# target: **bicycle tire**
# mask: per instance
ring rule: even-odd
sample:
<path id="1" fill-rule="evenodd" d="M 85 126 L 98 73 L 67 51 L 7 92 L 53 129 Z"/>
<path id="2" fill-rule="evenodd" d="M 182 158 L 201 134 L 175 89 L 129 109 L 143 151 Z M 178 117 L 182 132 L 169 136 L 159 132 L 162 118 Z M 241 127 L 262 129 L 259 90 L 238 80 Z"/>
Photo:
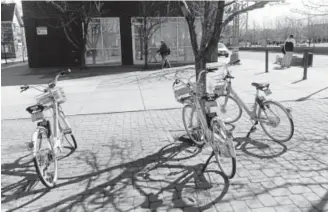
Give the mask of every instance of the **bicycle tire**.
<path id="1" fill-rule="evenodd" d="M 72 131 L 70 133 L 66 134 L 64 133 L 65 140 L 67 141 L 67 142 L 74 150 L 77 149 L 77 143 L 74 135 Z M 66 117 L 66 116 L 62 110 L 59 111 L 59 112 L 65 121 L 68 123 L 68 121 Z M 59 123 L 59 127 L 62 132 L 63 128 L 63 126 L 62 128 L 60 121 Z M 68 137 L 69 134 L 72 141 L 70 141 L 70 139 Z"/>
<path id="2" fill-rule="evenodd" d="M 39 164 L 38 156 L 39 155 L 34 155 L 33 160 L 34 165 L 36 169 L 36 171 L 43 185 L 44 185 L 49 188 L 53 188 L 56 186 L 56 182 L 58 177 L 58 161 L 55 153 L 53 147 L 52 143 L 48 137 L 48 133 L 46 129 L 42 128 L 39 128 L 37 133 L 37 138 L 38 138 L 35 144 L 34 148 L 38 148 L 39 150 L 35 149 L 36 154 L 38 153 L 42 145 L 40 137 L 43 138 L 43 135 L 46 139 L 50 147 L 46 154 L 47 154 L 47 160 L 52 160 L 54 163 L 54 173 L 52 177 L 51 175 L 52 180 L 50 182 L 42 172 L 45 172 L 43 171 Z"/>
<path id="3" fill-rule="evenodd" d="M 219 95 L 216 99 L 216 101 L 219 107 L 219 110 L 217 112 L 219 117 L 223 119 L 226 124 L 230 124 L 235 122 L 239 120 L 241 118 L 242 114 L 242 109 L 240 105 L 235 98 L 229 95 Z M 236 113 L 235 113 L 232 111 L 231 110 L 232 114 L 236 114 L 237 116 L 235 118 L 231 118 L 231 120 L 223 117 L 225 117 L 224 112 L 225 114 L 227 109 L 223 108 L 223 104 L 225 101 L 227 97 L 228 99 L 228 103 L 233 102 L 233 104 L 236 104 L 238 109 L 237 108 L 238 112 Z M 222 99 L 222 104 L 220 104 L 220 99 Z"/>
<path id="4" fill-rule="evenodd" d="M 292 118 L 291 117 L 291 116 L 284 106 L 279 103 L 275 101 L 271 101 L 271 100 L 263 103 L 258 112 L 258 116 L 260 124 L 263 130 L 266 134 L 269 137 L 275 141 L 280 142 L 284 142 L 288 141 L 293 137 L 294 131 L 294 123 Z M 261 120 L 261 112 L 265 110 L 265 108 L 267 108 L 272 109 L 268 106 L 271 104 L 274 105 L 281 109 L 286 116 L 290 125 L 290 131 L 289 135 L 285 138 L 284 139 L 280 139 L 276 137 L 269 133 L 268 129 L 265 127 L 269 126 L 267 125 L 262 121 Z M 281 132 L 278 133 L 281 135 Z M 286 129 L 285 126 L 284 129 Z M 280 124 L 280 119 L 279 122 Z"/>
<path id="5" fill-rule="evenodd" d="M 235 153 L 227 157 L 223 156 L 222 155 L 223 147 L 227 145 L 231 145 L 233 149 L 233 151 L 235 151 L 232 138 L 225 127 L 225 124 L 215 120 L 215 121 L 212 122 L 212 144 L 211 146 L 213 150 L 215 158 L 218 164 L 219 168 L 225 176 L 229 179 L 233 178 L 235 176 L 236 172 L 236 160 Z M 216 136 L 220 136 L 222 140 L 223 140 L 230 143 L 220 144 L 220 145 L 216 142 L 221 142 L 214 138 L 216 138 Z M 222 162 L 227 161 L 229 164 L 227 166 Z M 231 169 L 232 170 L 228 170 L 224 167 L 230 167 Z M 227 149 L 223 150 L 226 151 L 230 151 Z"/>
<path id="6" fill-rule="evenodd" d="M 204 131 L 202 128 L 201 124 L 197 123 L 198 126 L 195 127 L 195 131 L 194 129 L 190 130 L 190 123 L 192 128 L 193 128 L 194 122 L 197 121 L 197 113 L 195 113 L 196 109 L 193 105 L 188 104 L 183 107 L 182 114 L 183 123 L 188 136 L 195 144 L 200 146 L 204 144 L 205 142 L 205 136 Z M 186 116 L 188 112 L 188 109 L 192 110 L 190 112 L 191 121 L 186 121 L 187 117 Z M 193 116 L 196 115 L 196 117 Z"/>

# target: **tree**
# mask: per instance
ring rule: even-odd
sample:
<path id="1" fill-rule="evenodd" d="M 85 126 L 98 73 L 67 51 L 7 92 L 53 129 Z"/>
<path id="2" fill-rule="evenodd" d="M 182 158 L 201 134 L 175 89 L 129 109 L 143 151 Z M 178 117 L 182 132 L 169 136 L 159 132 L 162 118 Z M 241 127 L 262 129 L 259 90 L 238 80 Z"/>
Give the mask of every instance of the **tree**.
<path id="1" fill-rule="evenodd" d="M 133 18 L 132 22 L 136 23 L 135 26 L 137 29 L 139 36 L 140 45 L 141 49 L 140 59 L 142 60 L 144 55 L 144 68 L 148 68 L 148 59 L 149 47 L 150 41 L 155 32 L 160 28 L 162 24 L 168 21 L 167 15 L 168 16 L 174 11 L 174 7 L 171 6 L 170 2 L 148 1 L 141 1 L 139 4 L 140 17 Z M 165 15 L 164 17 L 163 12 Z M 161 13 L 162 10 L 162 15 Z"/>
<path id="2" fill-rule="evenodd" d="M 195 59 L 196 74 L 197 74 L 206 67 L 206 62 L 213 62 L 217 61 L 217 43 L 219 42 L 222 31 L 236 16 L 255 9 L 263 8 L 268 2 L 266 1 L 260 1 L 252 4 L 242 9 L 233 12 L 225 17 L 225 10 L 231 10 L 231 6 L 238 1 L 203 1 L 199 2 L 187 1 L 180 1 L 180 9 L 186 20 L 188 24 L 192 47 Z M 202 37 L 200 43 L 198 43 L 195 28 L 195 18 L 200 15 L 202 22 Z"/>
<path id="3" fill-rule="evenodd" d="M 257 2 L 246 7 L 238 10 L 233 10 L 232 7 L 238 1 L 198 1 L 200 2 L 189 1 L 187 2 L 183 0 L 179 2 L 180 9 L 187 22 L 189 30 L 191 42 L 195 60 L 196 78 L 198 79 L 198 75 L 206 66 L 206 62 L 217 62 L 218 54 L 217 49 L 219 40 L 221 39 L 221 35 L 224 28 L 226 26 L 237 16 L 246 12 L 264 7 L 268 2 L 264 1 Z M 196 17 L 201 17 L 202 25 L 202 34 L 200 43 L 198 43 L 197 38 L 195 27 L 195 21 Z M 202 75 L 202 77 L 200 80 L 205 86 L 203 86 L 203 93 L 206 93 L 206 75 Z M 203 111 L 205 106 L 203 101 L 202 105 Z M 225 14 L 225 10 L 226 12 L 230 11 L 230 14 Z"/>
<path id="4" fill-rule="evenodd" d="M 90 29 L 89 25 L 93 18 L 101 16 L 104 12 L 102 8 L 104 3 L 100 1 L 81 1 L 77 2 L 57 1 L 51 1 L 49 2 L 59 13 L 58 18 L 60 23 L 59 27 L 63 29 L 67 39 L 77 50 L 80 50 L 80 59 L 81 67 L 85 67 L 85 57 L 87 46 L 91 47 L 96 45 L 97 41 L 99 38 L 99 25 L 93 25 Z M 82 22 L 83 30 L 82 40 L 73 33 L 74 29 Z M 95 53 L 93 50 L 93 59 L 95 63 Z"/>
<path id="5" fill-rule="evenodd" d="M 134 22 L 138 32 L 139 36 L 140 45 L 141 49 L 140 60 L 142 60 L 144 55 L 144 68 L 147 69 L 148 67 L 148 58 L 149 46 L 149 42 L 155 32 L 160 28 L 161 24 L 167 22 L 167 18 L 161 18 L 160 15 L 160 9 L 164 4 L 165 2 L 142 1 L 139 5 L 140 17 L 137 17 L 133 18 L 132 22 Z M 169 14 L 169 10 L 168 8 L 167 14 Z"/>

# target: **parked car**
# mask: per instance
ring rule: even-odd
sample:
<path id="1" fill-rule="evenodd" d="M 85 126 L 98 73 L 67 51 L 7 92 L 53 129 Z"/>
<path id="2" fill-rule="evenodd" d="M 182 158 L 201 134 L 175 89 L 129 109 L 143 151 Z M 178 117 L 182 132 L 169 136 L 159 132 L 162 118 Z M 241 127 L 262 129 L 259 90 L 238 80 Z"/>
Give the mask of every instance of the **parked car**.
<path id="1" fill-rule="evenodd" d="M 218 55 L 219 57 L 222 56 L 228 57 L 229 55 L 229 51 L 226 46 L 222 43 L 218 43 Z"/>

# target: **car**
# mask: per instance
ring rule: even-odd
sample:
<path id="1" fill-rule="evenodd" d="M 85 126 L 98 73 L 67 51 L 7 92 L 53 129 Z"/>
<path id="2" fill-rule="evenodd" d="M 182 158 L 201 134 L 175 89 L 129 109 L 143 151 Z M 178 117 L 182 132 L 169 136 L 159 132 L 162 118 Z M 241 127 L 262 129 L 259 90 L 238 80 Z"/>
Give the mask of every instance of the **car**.
<path id="1" fill-rule="evenodd" d="M 218 55 L 219 57 L 222 56 L 228 57 L 229 55 L 229 51 L 226 46 L 222 43 L 218 43 Z"/>

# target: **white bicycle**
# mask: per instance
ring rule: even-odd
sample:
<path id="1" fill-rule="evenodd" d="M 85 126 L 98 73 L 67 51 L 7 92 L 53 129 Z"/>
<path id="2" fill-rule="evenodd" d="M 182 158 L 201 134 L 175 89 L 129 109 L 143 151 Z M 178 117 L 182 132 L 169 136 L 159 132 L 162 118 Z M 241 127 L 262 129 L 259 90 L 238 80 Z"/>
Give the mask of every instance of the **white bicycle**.
<path id="1" fill-rule="evenodd" d="M 55 80 L 49 83 L 47 87 L 41 86 L 33 86 L 27 85 L 21 86 L 21 92 L 25 91 L 30 88 L 33 88 L 39 91 L 43 92 L 43 94 L 36 96 L 37 104 L 29 107 L 26 109 L 31 115 L 32 121 L 37 123 L 37 127 L 32 136 L 32 140 L 28 144 L 28 149 L 32 151 L 34 164 L 36 171 L 42 182 L 46 187 L 51 188 L 55 187 L 58 176 L 58 158 L 59 152 L 62 152 L 63 146 L 62 141 L 64 137 L 74 151 L 77 147 L 77 144 L 71 128 L 67 119 L 60 105 L 66 101 L 66 97 L 62 88 L 56 86 L 58 78 L 72 71 L 69 69 L 66 71 L 62 71 L 56 75 Z M 46 116 L 46 111 L 52 112 L 53 116 L 53 126 L 52 128 L 50 122 Z"/>
<path id="2" fill-rule="evenodd" d="M 234 146 L 232 133 L 228 131 L 224 122 L 214 113 L 212 111 L 211 107 L 215 107 L 215 103 L 214 96 L 207 94 L 203 95 L 202 88 L 203 84 L 199 82 L 202 74 L 209 72 L 213 72 L 216 68 L 212 69 L 207 69 L 200 72 L 198 79 L 195 84 L 191 82 L 189 77 L 188 82 L 184 82 L 180 79 L 176 78 L 172 86 L 174 90 L 177 101 L 185 104 L 182 114 L 183 114 L 183 123 L 188 135 L 196 144 L 201 145 L 205 143 L 209 144 L 213 150 L 211 155 L 204 166 L 202 171 L 204 172 L 212 157 L 214 156 L 223 174 L 228 178 L 233 178 L 236 172 L 236 155 Z M 207 112 L 203 111 L 201 104 L 204 100 L 205 101 Z M 186 114 L 191 115 L 186 119 Z"/>

